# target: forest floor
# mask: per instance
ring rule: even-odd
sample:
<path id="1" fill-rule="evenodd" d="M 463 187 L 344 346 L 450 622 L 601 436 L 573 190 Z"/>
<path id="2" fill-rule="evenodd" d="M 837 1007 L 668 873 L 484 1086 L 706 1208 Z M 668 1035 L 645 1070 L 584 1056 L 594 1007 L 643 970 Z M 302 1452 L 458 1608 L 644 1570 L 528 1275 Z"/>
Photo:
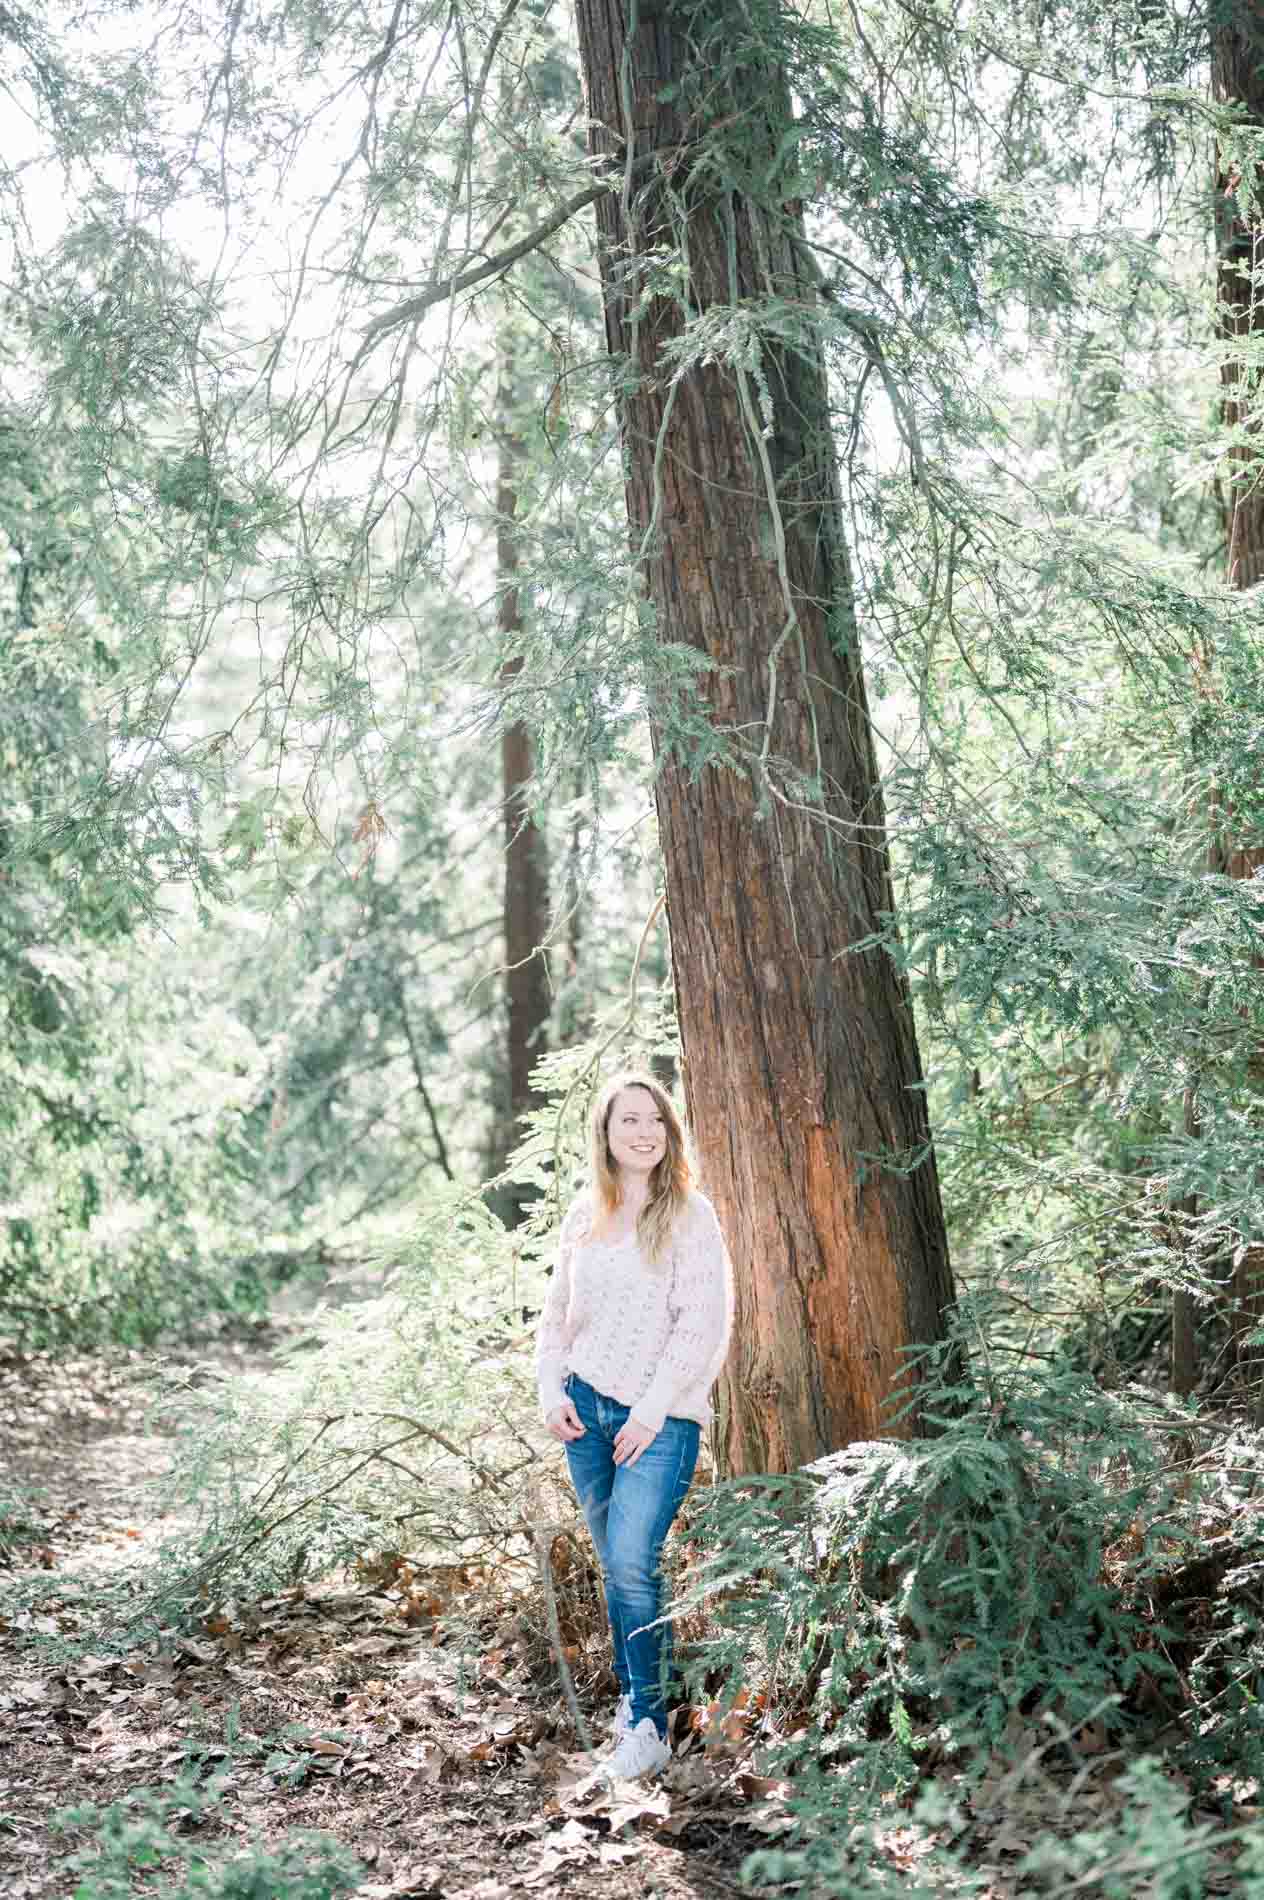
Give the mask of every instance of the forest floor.
<path id="1" fill-rule="evenodd" d="M 738 1893 L 742 1859 L 782 1831 L 784 1786 L 757 1776 L 741 1725 L 708 1724 L 705 1712 L 678 1711 L 675 1760 L 660 1783 L 608 1785 L 582 1747 L 556 1682 L 530 1675 L 513 1643 L 515 1604 L 492 1605 L 489 1639 L 475 1651 L 444 1638 L 440 1580 L 393 1573 L 312 1581 L 264 1601 L 221 1608 L 200 1630 L 117 1655 L 95 1638 L 85 1592 L 132 1574 L 169 1532 L 151 1495 L 171 1443 L 146 1429 L 139 1357 L 0 1359 L 0 1893 L 4 1900 L 71 1900 L 77 1878 L 68 1861 L 86 1837 L 52 1826 L 58 1810 L 213 1776 L 223 1788 L 221 1805 L 195 1828 L 198 1846 L 223 1856 L 298 1828 L 323 1830 L 360 1857 L 363 1900 L 502 1900 L 584 1894 L 586 1900 L 719 1900 Z M 1054 1777 L 1008 1774 L 1003 1763 L 975 1789 L 969 1803 L 973 1892 L 1002 1900 L 1024 1892 L 1011 1871 L 1037 1836 L 1103 1824 L 1117 1814 L 1117 1758 L 1094 1759 L 1090 1737 L 1083 1760 Z M 896 1807 L 877 1847 L 890 1872 L 916 1876 L 926 1840 Z M 257 1368 L 268 1363 L 268 1337 L 255 1344 L 220 1347 L 221 1359 Z M 1205 1892 L 1234 1891 L 1232 1863 L 1208 1869 Z M 600 1735 L 613 1712 L 608 1703 L 594 1724 Z"/>
<path id="2" fill-rule="evenodd" d="M 309 1583 L 256 1604 L 229 1606 L 197 1632 L 120 1656 L 83 1649 L 92 1621 L 83 1590 L 136 1571 L 169 1531 L 150 1495 L 169 1458 L 169 1441 L 146 1430 L 139 1355 L 61 1359 L 39 1356 L 0 1360 L 0 1893 L 4 1900 L 70 1900 L 78 1878 L 66 1862 L 84 1838 L 51 1825 L 59 1810 L 214 1775 L 223 1785 L 222 1807 L 196 1830 L 208 1853 L 313 1828 L 334 1836 L 364 1863 L 363 1900 L 489 1900 L 582 1893 L 595 1899 L 709 1900 L 738 1893 L 737 1866 L 761 1837 L 748 1776 L 729 1749 L 725 1760 L 687 1739 L 663 1783 L 610 1785 L 595 1775 L 556 1687 L 530 1682 L 495 1638 L 476 1658 L 409 1622 L 419 1582 L 372 1575 Z M 265 1346 L 237 1346 L 219 1356 L 257 1369 L 268 1361 Z M 609 1705 L 593 1721 L 600 1738 L 614 1711 Z"/>

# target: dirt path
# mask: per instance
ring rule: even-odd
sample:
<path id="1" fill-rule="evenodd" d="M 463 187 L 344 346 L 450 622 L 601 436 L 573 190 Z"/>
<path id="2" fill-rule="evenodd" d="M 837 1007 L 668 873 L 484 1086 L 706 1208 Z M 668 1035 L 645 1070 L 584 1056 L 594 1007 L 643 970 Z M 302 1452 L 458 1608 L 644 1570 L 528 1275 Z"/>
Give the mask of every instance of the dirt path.
<path id="1" fill-rule="evenodd" d="M 611 1789 L 593 1778 L 556 1686 L 533 1679 L 514 1651 L 510 1605 L 505 1637 L 473 1653 L 408 1626 L 390 1579 L 335 1580 L 220 1613 L 196 1633 L 120 1657 L 81 1653 L 89 1624 L 84 1588 L 130 1571 L 165 1531 L 146 1493 L 167 1462 L 166 1441 L 146 1434 L 136 1355 L 54 1362 L 46 1358 L 0 1361 L 0 1893 L 8 1900 L 70 1900 L 78 1879 L 66 1860 L 89 1837 L 52 1829 L 52 1815 L 70 1804 L 118 1802 L 139 1789 L 218 1781 L 223 1802 L 193 1831 L 210 1859 L 283 1838 L 292 1828 L 323 1829 L 360 1857 L 364 1900 L 483 1900 L 582 1893 L 586 1900 L 734 1895 L 740 1859 L 759 1838 L 737 1768 L 690 1736 L 660 1787 Z M 240 1348 L 241 1363 L 261 1363 L 261 1347 Z"/>

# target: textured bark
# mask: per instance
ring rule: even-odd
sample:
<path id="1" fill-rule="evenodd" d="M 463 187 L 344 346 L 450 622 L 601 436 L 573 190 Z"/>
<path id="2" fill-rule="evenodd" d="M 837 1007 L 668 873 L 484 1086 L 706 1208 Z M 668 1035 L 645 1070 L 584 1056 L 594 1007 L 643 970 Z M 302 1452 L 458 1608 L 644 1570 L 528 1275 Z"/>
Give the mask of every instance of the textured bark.
<path id="1" fill-rule="evenodd" d="M 1218 158 L 1216 180 L 1217 232 L 1217 315 L 1222 340 L 1244 343 L 1247 354 L 1264 325 L 1264 223 L 1257 212 L 1244 218 L 1235 197 L 1243 181 Z M 1220 103 L 1239 102 L 1252 126 L 1264 125 L 1264 8 L 1254 0 L 1238 0 L 1214 13 L 1211 72 L 1213 97 Z M 1253 587 L 1264 575 L 1264 486 L 1260 481 L 1260 444 L 1246 440 L 1231 452 L 1231 476 L 1225 488 L 1225 530 L 1230 583 L 1240 588 Z M 1222 406 L 1225 423 L 1245 426 L 1254 435 L 1259 427 L 1260 371 L 1232 349 L 1222 365 Z M 1264 195 L 1264 178 L 1256 177 L 1255 193 Z"/>
<path id="2" fill-rule="evenodd" d="M 528 790 L 535 773 L 534 743 L 528 726 L 518 720 L 505 726 L 502 737 L 502 782 L 504 833 L 503 919 L 506 961 L 507 1038 L 506 1054 L 507 1098 L 497 1138 L 492 1172 L 499 1171 L 521 1130 L 521 1119 L 534 1102 L 529 1073 L 546 1046 L 551 1004 L 548 973 L 542 949 L 548 928 L 548 871 L 546 838 L 529 811 Z M 500 434 L 498 454 L 496 559 L 499 597 L 498 624 L 504 645 L 511 646 L 522 627 L 516 523 L 520 474 L 525 448 L 513 421 L 516 395 L 512 347 L 503 345 L 498 403 Z M 501 1212 L 511 1225 L 521 1218 L 524 1197 L 516 1190 L 503 1199 Z M 512 653 L 501 668 L 501 684 L 510 685 L 522 669 L 522 656 Z"/>
<path id="3" fill-rule="evenodd" d="M 1229 346 L 1221 371 L 1223 420 L 1228 427 L 1242 427 L 1249 436 L 1230 450 L 1230 475 L 1224 490 L 1224 527 L 1229 584 L 1244 591 L 1264 579 L 1264 443 L 1258 439 L 1264 389 L 1258 364 L 1250 359 L 1264 336 L 1264 167 L 1258 168 L 1254 186 L 1257 208 L 1244 218 L 1233 194 L 1240 189 L 1241 178 L 1218 157 L 1216 174 L 1217 312 L 1220 339 Z M 1264 127 L 1264 7 L 1255 0 L 1237 0 L 1216 12 L 1212 46 L 1212 91 L 1217 102 L 1241 104 L 1252 126 Z M 1234 878 L 1250 878 L 1264 861 L 1264 844 L 1230 836 L 1233 813 L 1219 810 L 1216 867 Z"/>
<path id="4" fill-rule="evenodd" d="M 1264 168 L 1258 168 L 1253 184 L 1256 204 L 1244 217 L 1234 194 L 1241 195 L 1242 178 L 1218 156 L 1216 177 L 1217 313 L 1220 338 L 1229 346 L 1221 369 L 1223 419 L 1227 426 L 1243 428 L 1248 437 L 1230 450 L 1230 474 L 1224 488 L 1224 526 L 1229 582 L 1243 591 L 1264 580 L 1264 444 L 1258 440 L 1263 390 L 1259 365 L 1250 359 L 1264 335 Z M 1211 87 L 1216 101 L 1240 103 L 1253 127 L 1264 126 L 1264 7 L 1255 0 L 1229 0 L 1213 13 Z M 1264 1318 L 1264 1248 L 1253 1246 L 1238 1249 L 1231 1284 L 1230 1357 L 1243 1377 L 1258 1378 L 1263 1364 L 1260 1350 L 1245 1343 Z M 1217 795 L 1211 868 L 1236 879 L 1250 879 L 1264 862 L 1264 844 L 1235 834 L 1234 814 Z M 1256 1048 L 1251 1063 L 1257 1083 L 1264 1084 L 1264 1057 Z"/>
<path id="5" fill-rule="evenodd" d="M 1173 1294 L 1171 1337 L 1171 1383 L 1173 1391 L 1181 1397 L 1193 1392 L 1197 1371 L 1196 1341 L 1193 1297 L 1187 1290 L 1178 1287 Z"/>
<path id="6" fill-rule="evenodd" d="M 633 190 L 598 204 L 608 349 L 628 366 L 621 406 L 632 547 L 640 555 L 660 641 L 686 644 L 715 662 L 700 684 L 712 727 L 745 749 L 744 764 L 692 770 L 672 747 L 667 708 L 657 709 L 658 804 L 689 1112 L 703 1177 L 732 1243 L 737 1277 L 735 1344 L 721 1392 L 721 1458 L 730 1470 L 785 1470 L 856 1439 L 916 1429 L 912 1417 L 893 1426 L 887 1403 L 908 1384 L 902 1349 L 939 1338 L 953 1289 L 910 1005 L 896 966 L 882 950 L 846 952 L 881 926 L 893 908 L 883 810 L 857 644 L 821 353 L 810 331 L 817 294 L 800 246 L 801 208 L 725 191 L 692 169 L 697 138 L 736 114 L 746 146 L 771 164 L 790 116 L 786 88 L 776 68 L 748 61 L 738 82 L 709 75 L 706 122 L 688 120 L 681 96 L 663 97 L 683 77 L 690 41 L 745 17 L 720 0 L 683 12 L 643 6 L 630 42 L 621 98 L 627 0 L 577 0 L 593 154 L 623 166 L 625 113 L 630 104 Z M 685 327 L 679 294 L 645 297 L 644 268 L 681 234 L 688 259 L 687 305 L 696 314 L 776 293 L 805 313 L 799 345 L 760 346 L 760 368 L 774 413 L 761 436 L 756 382 L 715 363 L 678 376 L 664 351 Z M 910 1172 L 884 1170 L 871 1157 L 890 1152 L 924 1157 Z"/>

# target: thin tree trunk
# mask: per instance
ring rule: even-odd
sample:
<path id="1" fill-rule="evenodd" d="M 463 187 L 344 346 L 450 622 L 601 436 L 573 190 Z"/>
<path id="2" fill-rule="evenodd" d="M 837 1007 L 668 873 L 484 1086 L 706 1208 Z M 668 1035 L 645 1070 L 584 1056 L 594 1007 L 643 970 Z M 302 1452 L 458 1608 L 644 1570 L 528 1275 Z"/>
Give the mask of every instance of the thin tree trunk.
<path id="1" fill-rule="evenodd" d="M 532 733 L 522 720 L 506 724 L 501 741 L 504 830 L 503 918 L 506 961 L 507 1038 L 506 1047 L 507 1099 L 503 1099 L 492 1171 L 499 1171 L 520 1133 L 522 1118 L 533 1103 L 530 1072 L 546 1046 L 551 1004 L 547 967 L 543 950 L 548 924 L 548 871 L 546 838 L 530 812 L 529 791 L 536 770 Z M 522 628 L 516 522 L 525 445 L 516 421 L 517 389 L 512 343 L 501 344 L 497 407 L 499 426 L 496 551 L 499 602 L 498 625 L 503 647 L 509 650 L 500 672 L 501 685 L 512 686 L 523 666 L 522 654 L 511 651 Z M 521 1219 L 527 1197 L 515 1189 L 500 1197 L 500 1212 L 511 1226 Z"/>
<path id="2" fill-rule="evenodd" d="M 1252 352 L 1264 326 L 1264 256 L 1264 227 L 1257 209 L 1243 218 L 1237 201 L 1243 182 L 1238 170 L 1218 153 L 1216 174 L 1217 314 L 1220 339 L 1230 345 L 1222 364 L 1222 413 L 1225 423 L 1256 434 L 1260 418 L 1261 372 Z M 1212 93 L 1217 102 L 1241 104 L 1252 127 L 1264 126 L 1264 8 L 1255 0 L 1240 0 L 1216 11 L 1212 42 Z M 1225 530 L 1230 584 L 1241 589 L 1253 587 L 1264 575 L 1264 493 L 1259 482 L 1260 444 L 1244 439 L 1230 451 L 1230 478 L 1224 490 Z M 1264 188 L 1264 176 L 1251 181 L 1256 195 Z"/>
<path id="3" fill-rule="evenodd" d="M 668 353 L 690 313 L 742 314 L 769 293 L 810 314 L 818 294 L 801 248 L 801 208 L 781 200 L 774 179 L 762 203 L 692 172 L 695 141 L 737 113 L 753 177 L 763 161 L 771 175 L 790 117 L 786 85 L 775 65 L 746 60 L 740 81 L 720 77 L 726 28 L 750 24 L 727 0 L 707 0 L 684 15 L 653 0 L 628 36 L 623 0 L 579 0 L 577 11 L 594 155 L 622 165 L 630 147 L 632 189 L 598 204 L 608 349 L 629 366 L 621 406 L 629 522 L 663 643 L 685 643 L 713 663 L 699 684 L 713 731 L 739 738 L 742 760 L 696 772 L 673 742 L 671 707 L 656 707 L 657 792 L 688 1105 L 703 1175 L 733 1246 L 738 1283 L 735 1342 L 721 1396 L 722 1462 L 732 1471 L 788 1469 L 856 1439 L 917 1429 L 913 1413 L 893 1423 L 891 1399 L 912 1394 L 904 1349 L 941 1338 L 952 1285 L 911 1009 L 897 966 L 881 948 L 851 949 L 884 928 L 893 906 L 882 803 L 859 655 L 821 355 L 808 314 L 796 344 L 760 342 L 757 365 L 735 371 L 716 361 L 679 375 Z M 710 33 L 706 121 L 688 117 L 688 59 Z M 648 297 L 649 274 L 681 241 L 688 282 L 674 293 Z"/>
<path id="4" fill-rule="evenodd" d="M 580 804 L 589 785 L 585 772 L 577 764 L 572 779 L 573 810 L 563 880 L 563 899 L 565 926 L 562 949 L 563 969 L 558 988 L 558 1034 L 562 1044 L 584 1040 L 591 1028 L 591 1008 L 589 995 L 581 988 L 581 960 L 584 942 L 588 899 L 584 863 L 586 852 L 584 815 Z"/>
<path id="5" fill-rule="evenodd" d="M 403 982 L 396 972 L 394 979 L 395 1000 L 401 1024 L 403 1028 L 419 1096 L 426 1114 L 435 1148 L 435 1156 L 444 1175 L 450 1181 L 455 1181 L 437 1112 L 426 1082 L 421 1056 L 409 1014 Z"/>
<path id="6" fill-rule="evenodd" d="M 1180 1396 L 1186 1396 L 1194 1390 L 1197 1368 L 1193 1297 L 1186 1288 L 1177 1288 L 1173 1294 L 1171 1341 L 1171 1382 L 1173 1391 Z"/>
<path id="7" fill-rule="evenodd" d="M 1252 184 L 1254 205 L 1244 217 L 1236 199 L 1244 180 L 1219 152 L 1216 171 L 1217 313 L 1219 336 L 1227 346 L 1221 368 L 1223 421 L 1227 427 L 1242 429 L 1245 438 L 1230 448 L 1230 475 L 1224 487 L 1224 527 L 1229 585 L 1244 591 L 1264 580 L 1264 487 L 1260 483 L 1262 382 L 1257 354 L 1264 337 L 1264 167 L 1257 167 Z M 1255 0 L 1239 0 L 1213 14 L 1212 95 L 1220 103 L 1240 103 L 1252 128 L 1264 128 L 1264 7 Z M 1264 1248 L 1242 1244 L 1237 1248 L 1231 1282 L 1230 1358 L 1246 1381 L 1260 1377 L 1261 1352 L 1246 1341 L 1264 1318 Z M 1218 794 L 1214 801 L 1213 867 L 1235 879 L 1251 879 L 1264 861 L 1264 845 L 1238 835 L 1235 814 Z M 1257 1083 L 1264 1086 L 1264 1056 L 1258 1048 L 1252 1051 L 1251 1068 Z"/>
<path id="8" fill-rule="evenodd" d="M 1193 1392 L 1197 1374 L 1196 1340 L 1193 1296 L 1185 1287 L 1176 1287 L 1173 1292 L 1171 1347 L 1171 1381 L 1173 1390 L 1181 1397 Z M 1180 1220 L 1178 1243 L 1188 1255 L 1190 1249 L 1190 1230 L 1198 1208 L 1197 1195 L 1189 1195 L 1174 1209 Z M 1191 1084 L 1185 1091 L 1183 1107 L 1184 1132 L 1192 1140 L 1198 1133 L 1197 1093 Z"/>

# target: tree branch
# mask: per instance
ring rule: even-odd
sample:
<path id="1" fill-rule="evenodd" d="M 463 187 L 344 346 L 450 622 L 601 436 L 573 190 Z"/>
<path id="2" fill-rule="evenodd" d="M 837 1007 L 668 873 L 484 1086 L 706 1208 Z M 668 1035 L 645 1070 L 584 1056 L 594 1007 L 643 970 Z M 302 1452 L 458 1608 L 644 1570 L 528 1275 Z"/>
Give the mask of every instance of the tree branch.
<path id="1" fill-rule="evenodd" d="M 404 1030 L 417 1087 L 427 1114 L 439 1162 L 448 1181 L 455 1181 L 433 1102 L 426 1086 L 418 1049 L 406 1004 L 402 982 L 397 976 L 395 980 L 395 993 L 401 1023 Z"/>
<path id="2" fill-rule="evenodd" d="M 432 284 L 423 291 L 375 317 L 365 326 L 362 350 L 370 346 L 383 335 L 412 323 L 436 304 L 503 272 L 550 237 L 578 212 L 607 194 L 613 188 L 606 183 L 587 187 L 567 200 L 545 221 L 520 240 L 481 263 Z"/>

